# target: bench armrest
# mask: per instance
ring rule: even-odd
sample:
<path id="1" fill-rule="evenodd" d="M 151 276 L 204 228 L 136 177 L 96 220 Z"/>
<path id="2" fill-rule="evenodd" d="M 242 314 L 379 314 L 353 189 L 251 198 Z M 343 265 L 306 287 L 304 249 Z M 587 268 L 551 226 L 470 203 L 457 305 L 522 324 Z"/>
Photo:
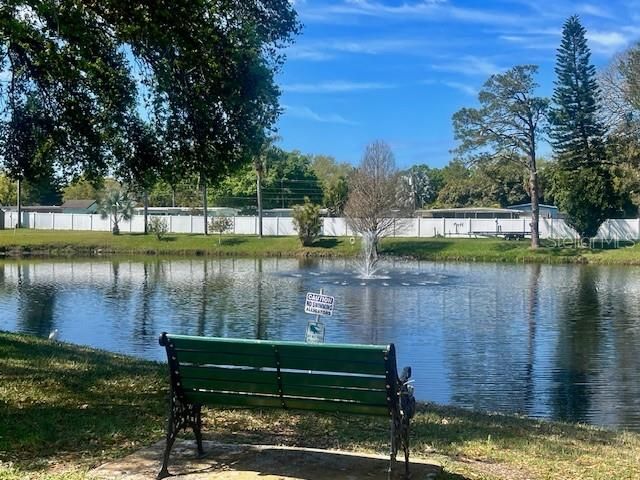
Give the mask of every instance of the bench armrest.
<path id="1" fill-rule="evenodd" d="M 412 370 L 410 366 L 408 366 L 403 368 L 402 372 L 399 378 L 399 381 L 403 384 L 407 382 L 411 376 Z"/>

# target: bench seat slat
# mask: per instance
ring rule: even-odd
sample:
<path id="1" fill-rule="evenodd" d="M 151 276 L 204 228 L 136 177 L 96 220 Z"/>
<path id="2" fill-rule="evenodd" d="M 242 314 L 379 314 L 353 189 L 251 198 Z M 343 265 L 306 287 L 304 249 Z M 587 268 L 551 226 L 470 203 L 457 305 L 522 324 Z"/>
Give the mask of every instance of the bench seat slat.
<path id="1" fill-rule="evenodd" d="M 309 344 L 297 342 L 233 339 L 210 337 L 196 337 L 176 335 L 167 335 L 170 341 L 176 349 L 202 351 L 217 353 L 257 355 L 271 355 L 277 346 L 281 356 L 288 355 L 336 360 L 372 362 L 381 360 L 389 346 L 379 345 L 314 344 Z"/>
<path id="2" fill-rule="evenodd" d="M 283 385 L 283 392 L 285 396 L 305 397 L 327 399 L 349 400 L 374 405 L 378 405 L 388 409 L 387 402 L 387 396 L 386 391 L 357 389 L 299 386 Z"/>
<path id="3" fill-rule="evenodd" d="M 247 382 L 225 381 L 221 381 L 202 379 L 183 379 L 181 383 L 184 389 L 200 389 L 231 392 L 267 394 L 278 395 L 279 391 L 276 381 L 272 383 L 255 383 Z"/>
<path id="4" fill-rule="evenodd" d="M 185 390 L 184 392 L 188 401 L 205 406 L 234 407 L 255 407 L 282 408 L 282 404 L 280 398 L 276 396 L 268 396 L 251 394 L 245 395 L 226 393 L 207 392 L 199 391 Z"/>
<path id="5" fill-rule="evenodd" d="M 288 398 L 285 401 L 288 408 L 296 410 L 305 410 L 329 412 L 340 413 L 347 413 L 369 415 L 389 417 L 389 411 L 387 406 L 371 405 L 347 402 L 341 402 L 325 400 Z"/>
<path id="6" fill-rule="evenodd" d="M 275 357 L 273 354 L 267 355 L 233 354 L 221 353 L 215 353 L 199 351 L 177 350 L 176 352 L 178 364 L 189 363 L 197 365 L 223 365 L 253 367 L 267 367 L 276 368 Z"/>
<path id="7" fill-rule="evenodd" d="M 177 350 L 190 350 L 214 353 L 240 354 L 251 355 L 273 355 L 274 348 L 272 344 L 259 342 L 239 342 L 235 340 L 223 339 L 218 339 L 181 337 L 170 336 L 170 340 Z"/>
<path id="8" fill-rule="evenodd" d="M 375 375 L 385 375 L 385 370 L 384 364 L 381 358 L 376 362 L 367 363 L 363 362 L 344 361 L 331 359 L 321 359 L 310 357 L 298 357 L 281 355 L 280 360 L 282 369 L 299 370 L 303 371 L 312 370 L 323 372 L 336 372 L 360 374 Z"/>
<path id="9" fill-rule="evenodd" d="M 189 401 L 206 406 L 230 408 L 236 407 L 277 408 L 282 408 L 280 397 L 257 395 L 243 395 L 224 393 L 200 391 L 190 391 L 186 390 L 185 395 Z M 284 397 L 287 409 L 359 414 L 389 417 L 389 412 L 387 406 L 371 405 L 353 402 Z"/>
<path id="10" fill-rule="evenodd" d="M 311 358 L 322 361 L 364 362 L 365 363 L 382 363 L 387 347 L 381 346 L 357 349 L 353 349 L 345 346 L 325 344 L 306 344 L 302 345 L 294 344 L 278 344 L 278 351 L 281 359 L 291 358 Z"/>
<path id="11" fill-rule="evenodd" d="M 277 372 L 275 369 L 267 370 L 261 370 L 257 368 L 226 368 L 211 366 L 200 366 L 180 365 L 180 377 L 183 379 L 196 379 L 222 381 L 229 381 L 277 384 Z"/>
<path id="12" fill-rule="evenodd" d="M 283 385 L 310 386 L 343 387 L 378 389 L 384 390 L 386 385 L 386 381 L 385 377 L 377 376 L 362 376 L 350 375 L 328 374 L 310 374 L 307 372 L 289 372 L 285 371 L 281 374 Z"/>

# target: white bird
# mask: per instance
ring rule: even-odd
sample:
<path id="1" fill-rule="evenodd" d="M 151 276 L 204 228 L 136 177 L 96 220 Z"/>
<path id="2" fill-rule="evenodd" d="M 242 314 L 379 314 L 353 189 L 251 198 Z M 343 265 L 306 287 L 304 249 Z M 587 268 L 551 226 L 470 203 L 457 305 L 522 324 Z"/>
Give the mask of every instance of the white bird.
<path id="1" fill-rule="evenodd" d="M 58 333 L 58 329 L 55 329 L 49 334 L 48 339 L 51 341 L 56 341 L 57 339 Z"/>

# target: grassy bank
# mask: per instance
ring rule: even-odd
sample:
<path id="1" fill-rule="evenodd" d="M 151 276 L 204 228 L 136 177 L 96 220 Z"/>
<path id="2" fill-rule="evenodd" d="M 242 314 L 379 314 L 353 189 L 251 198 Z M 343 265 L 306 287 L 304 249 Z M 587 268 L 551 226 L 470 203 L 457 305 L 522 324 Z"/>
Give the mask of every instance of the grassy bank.
<path id="1" fill-rule="evenodd" d="M 126 234 L 115 236 L 107 232 L 83 232 L 26 230 L 0 230 L 0 254 L 8 256 L 38 255 L 51 256 L 86 256 L 99 254 L 156 255 L 198 255 L 258 257 L 262 256 L 313 257 L 350 257 L 360 254 L 359 241 L 344 237 L 318 239 L 312 247 L 302 247 L 296 237 L 259 237 L 244 235 L 224 235 L 220 244 L 218 237 L 190 234 L 174 234 L 159 241 L 154 235 Z M 640 245 L 615 248 L 581 248 L 574 246 L 559 246 L 548 242 L 536 251 L 530 249 L 528 241 L 507 241 L 499 239 L 439 238 L 387 238 L 382 241 L 381 250 L 382 255 L 441 261 L 473 261 L 527 263 L 575 263 L 640 265 Z"/>
<path id="2" fill-rule="evenodd" d="M 167 384 L 163 365 L 64 344 L 56 344 L 30 337 L 0 333 L 0 480 L 14 480 L 26 478 L 83 479 L 88 469 L 110 459 L 115 458 L 162 438 Z M 535 421 L 513 416 L 491 415 L 432 405 L 422 405 L 414 421 L 413 438 L 413 456 L 435 458 L 444 463 L 445 471 L 440 479 L 497 479 L 518 480 L 523 478 L 636 479 L 640 462 L 640 434 L 614 432 L 583 426 Z M 246 411 L 209 411 L 205 415 L 205 435 L 218 441 L 285 444 L 329 448 L 353 449 L 385 453 L 388 448 L 388 425 L 385 420 L 345 416 Z"/>
<path id="3" fill-rule="evenodd" d="M 9 255 L 53 255 L 58 256 L 108 254 L 144 254 L 177 255 L 249 256 L 349 256 L 356 253 L 357 246 L 351 245 L 347 238 L 325 238 L 318 240 L 313 247 L 303 248 L 296 237 L 265 237 L 261 239 L 255 236 L 241 235 L 224 235 L 220 243 L 217 235 L 206 236 L 195 234 L 171 234 L 160 240 L 153 235 L 131 234 L 123 234 L 115 236 L 108 232 L 85 232 L 30 230 L 0 230 L 0 252 Z"/>

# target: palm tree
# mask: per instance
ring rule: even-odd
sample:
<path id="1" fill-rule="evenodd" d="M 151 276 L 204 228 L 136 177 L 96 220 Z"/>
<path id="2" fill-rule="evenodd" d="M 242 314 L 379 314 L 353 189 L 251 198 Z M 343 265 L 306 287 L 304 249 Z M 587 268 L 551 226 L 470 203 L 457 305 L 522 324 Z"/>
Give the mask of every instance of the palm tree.
<path id="1" fill-rule="evenodd" d="M 102 219 L 110 218 L 112 222 L 112 233 L 117 236 L 120 233 L 119 224 L 122 220 L 127 221 L 131 219 L 133 215 L 133 200 L 122 189 L 116 188 L 108 191 L 100 203 L 99 213 L 101 214 Z"/>

